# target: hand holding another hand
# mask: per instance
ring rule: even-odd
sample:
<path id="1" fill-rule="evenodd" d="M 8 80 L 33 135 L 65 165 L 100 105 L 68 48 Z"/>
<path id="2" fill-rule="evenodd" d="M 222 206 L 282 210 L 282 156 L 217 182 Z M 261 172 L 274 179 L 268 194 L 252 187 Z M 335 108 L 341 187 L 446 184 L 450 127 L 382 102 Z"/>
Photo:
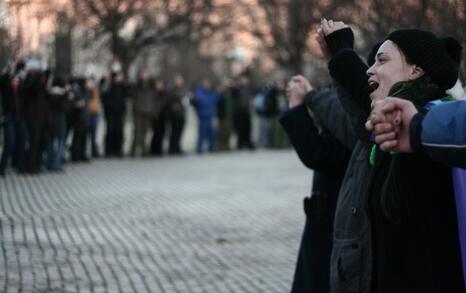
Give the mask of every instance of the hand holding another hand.
<path id="1" fill-rule="evenodd" d="M 386 152 L 390 151 L 403 152 L 413 152 L 410 143 L 410 123 L 413 116 L 418 112 L 415 106 L 409 101 L 397 98 L 389 97 L 373 103 L 373 108 L 371 115 L 366 123 L 366 129 L 375 133 L 375 142 L 380 145 L 381 150 Z"/>

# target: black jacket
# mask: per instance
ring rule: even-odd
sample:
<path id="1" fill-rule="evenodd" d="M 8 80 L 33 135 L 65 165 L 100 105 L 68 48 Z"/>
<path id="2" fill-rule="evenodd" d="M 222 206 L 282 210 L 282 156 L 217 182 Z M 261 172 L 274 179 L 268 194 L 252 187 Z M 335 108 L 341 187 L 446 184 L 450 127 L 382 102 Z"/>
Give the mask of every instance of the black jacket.
<path id="1" fill-rule="evenodd" d="M 325 293 L 329 291 L 330 254 L 332 246 L 333 220 L 338 193 L 349 158 L 350 150 L 333 137 L 327 130 L 317 126 L 311 117 L 305 105 L 301 105 L 285 112 L 280 121 L 303 164 L 310 168 L 315 170 L 313 180 L 311 197 L 304 198 L 304 208 L 306 215 L 306 222 L 302 238 L 291 293 Z M 324 98 L 317 113 L 330 114 L 339 107 L 332 107 L 332 103 L 336 98 L 331 91 L 319 91 L 312 94 Z M 323 120 L 328 120 L 325 116 Z"/>
<path id="2" fill-rule="evenodd" d="M 350 153 L 350 149 L 343 145 L 326 130 L 320 130 L 311 118 L 305 105 L 302 105 L 286 111 L 280 121 L 286 132 L 302 163 L 309 168 L 319 172 L 342 174 L 345 172 Z"/>

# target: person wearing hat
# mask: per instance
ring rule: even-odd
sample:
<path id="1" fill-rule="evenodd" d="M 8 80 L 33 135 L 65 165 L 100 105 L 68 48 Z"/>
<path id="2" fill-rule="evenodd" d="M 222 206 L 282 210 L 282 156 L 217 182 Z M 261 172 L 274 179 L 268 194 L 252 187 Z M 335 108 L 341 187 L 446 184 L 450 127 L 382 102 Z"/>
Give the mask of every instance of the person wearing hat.
<path id="1" fill-rule="evenodd" d="M 364 121 L 366 117 L 358 115 L 358 110 L 351 106 L 351 98 L 335 84 L 314 90 L 309 81 L 303 75 L 297 75 L 292 77 L 288 84 L 287 93 L 289 100 L 289 110 L 284 113 L 280 121 L 302 163 L 309 168 L 314 169 L 311 196 L 304 199 L 304 209 L 306 216 L 306 220 L 303 232 L 291 290 L 292 293 L 305 292 L 329 292 L 330 262 L 333 240 L 333 222 L 338 196 L 350 155 L 353 155 L 349 166 L 351 177 L 347 177 L 347 182 L 361 180 L 367 176 L 367 169 L 362 161 L 356 159 L 366 150 L 358 141 L 358 132 L 363 131 L 354 129 L 352 121 Z M 372 49 L 367 59 L 367 64 L 374 64 L 375 56 L 381 43 L 376 43 Z M 352 185 L 350 190 L 348 184 L 344 185 L 351 194 L 359 194 L 360 186 Z M 360 219 L 364 219 L 363 213 L 357 213 L 353 220 Z M 368 244 L 367 239 L 361 239 L 359 245 L 364 246 L 360 243 Z M 366 257 L 365 263 L 370 263 L 370 258 Z"/>
<path id="2" fill-rule="evenodd" d="M 373 111 L 377 115 L 372 115 L 366 124 L 367 129 L 375 134 L 375 140 L 383 151 L 413 152 L 429 156 L 432 159 L 454 167 L 466 168 L 466 134 L 464 130 L 466 125 L 466 101 L 466 95 L 459 77 L 455 86 L 446 91 L 452 98 L 459 101 L 445 103 L 435 106 L 426 114 L 419 112 L 412 102 L 396 98 L 388 98 L 374 104 Z M 442 40 L 449 55 L 459 68 L 462 58 L 462 46 L 456 39 L 449 37 Z"/>
<path id="3" fill-rule="evenodd" d="M 352 195 L 340 196 L 335 219 L 334 248 L 332 256 L 331 292 L 466 292 L 462 272 L 455 202 L 450 168 L 437 163 L 424 156 L 382 152 L 376 144 L 370 141 L 370 133 L 366 133 L 366 144 L 371 147 L 369 156 L 359 158 L 371 165 L 368 177 L 361 181 L 351 183 L 365 186 L 363 195 Z M 458 69 L 447 53 L 441 40 L 432 33 L 415 29 L 397 30 L 388 35 L 377 52 L 375 63 L 368 69 L 354 52 L 352 46 L 353 33 L 344 23 L 324 20 L 317 37 L 323 51 L 331 55 L 329 70 L 332 77 L 350 93 L 355 105 L 368 116 L 371 112 L 371 101 L 378 101 L 390 96 L 411 101 L 420 111 L 424 111 L 427 104 L 446 97 L 446 89 L 452 88 L 458 78 Z M 369 277 L 360 275 L 357 269 L 361 262 L 358 243 L 351 240 L 360 236 L 358 232 L 370 234 L 372 260 Z M 341 222 L 351 210 L 357 216 L 358 208 L 367 210 L 367 231 L 350 229 L 352 222 Z M 346 203 L 356 196 L 360 202 L 351 202 L 359 206 L 352 208 Z M 367 83 L 361 82 L 365 73 Z M 360 288 L 362 279 L 364 288 Z"/>

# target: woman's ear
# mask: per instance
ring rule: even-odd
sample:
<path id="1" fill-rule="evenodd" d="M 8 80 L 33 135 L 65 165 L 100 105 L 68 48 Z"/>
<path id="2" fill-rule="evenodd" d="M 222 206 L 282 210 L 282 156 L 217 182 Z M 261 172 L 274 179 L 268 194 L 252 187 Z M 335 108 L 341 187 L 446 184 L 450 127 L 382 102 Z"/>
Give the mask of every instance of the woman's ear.
<path id="1" fill-rule="evenodd" d="M 424 75 L 425 73 L 425 71 L 420 67 L 416 65 L 415 64 L 412 68 L 410 75 L 410 80 L 414 80 Z"/>

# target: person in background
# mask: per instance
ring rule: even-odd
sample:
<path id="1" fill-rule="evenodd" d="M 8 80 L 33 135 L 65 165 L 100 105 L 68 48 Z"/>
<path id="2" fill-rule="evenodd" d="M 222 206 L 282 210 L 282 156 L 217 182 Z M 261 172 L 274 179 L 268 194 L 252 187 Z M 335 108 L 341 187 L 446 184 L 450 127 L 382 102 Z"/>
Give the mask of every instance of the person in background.
<path id="1" fill-rule="evenodd" d="M 213 120 L 216 115 L 217 105 L 220 98 L 220 94 L 214 90 L 211 81 L 205 78 L 200 86 L 195 91 L 193 101 L 196 111 L 199 125 L 198 130 L 198 136 L 196 148 L 197 153 L 199 154 L 203 153 L 204 147 L 204 143 L 208 142 L 208 151 L 210 152 L 214 151 L 215 147 L 216 134 L 213 123 Z"/>
<path id="2" fill-rule="evenodd" d="M 183 153 L 180 144 L 184 126 L 185 122 L 186 111 L 185 107 L 184 102 L 188 96 L 188 93 L 186 89 L 184 80 L 182 76 L 176 75 L 174 82 L 174 86 L 169 96 L 168 103 L 168 120 L 170 125 L 169 148 L 169 154 L 174 155 L 179 155 Z"/>
<path id="3" fill-rule="evenodd" d="M 275 96 L 276 104 L 275 103 L 276 109 L 275 108 L 276 113 L 273 117 L 272 139 L 272 148 L 285 148 L 290 146 L 289 140 L 286 134 L 280 124 L 279 121 L 280 116 L 284 114 L 288 110 L 288 106 L 286 94 L 286 88 L 285 83 L 281 80 L 277 80 L 274 84 L 274 90 L 271 94 Z"/>
<path id="4" fill-rule="evenodd" d="M 133 106 L 134 128 L 134 138 L 131 152 L 132 156 L 144 156 L 150 154 L 146 145 L 146 138 L 148 133 L 151 128 L 152 122 L 154 115 L 156 99 L 156 93 L 154 89 L 153 81 L 147 71 L 142 71 L 139 76 L 136 86 L 133 92 Z"/>
<path id="5" fill-rule="evenodd" d="M 63 171 L 63 157 L 65 148 L 65 144 L 67 115 L 67 108 L 69 96 L 69 91 L 63 79 L 59 77 L 55 77 L 51 87 L 48 91 L 50 106 L 50 138 L 47 159 L 47 168 L 51 171 Z"/>
<path id="6" fill-rule="evenodd" d="M 76 80 L 72 86 L 74 97 L 72 109 L 73 113 L 73 135 L 71 149 L 71 160 L 75 162 L 82 161 L 89 161 L 88 157 L 86 154 L 87 136 L 89 124 L 89 103 L 92 93 L 87 80 L 83 77 Z"/>
<path id="7" fill-rule="evenodd" d="M 126 111 L 126 100 L 128 96 L 128 92 L 123 73 L 121 72 L 111 73 L 111 78 L 108 86 L 105 92 L 102 93 L 102 104 L 103 104 L 106 121 L 106 127 L 107 125 L 105 140 L 105 155 L 108 157 L 123 157 L 124 127 L 124 122 Z"/>
<path id="8" fill-rule="evenodd" d="M 234 104 L 232 93 L 231 85 L 227 82 L 225 82 L 222 87 L 221 92 L 221 98 L 218 103 L 217 111 L 218 123 L 218 135 L 217 150 L 222 151 L 230 151 L 230 140 L 232 132 L 232 128 L 234 112 Z"/>
<path id="9" fill-rule="evenodd" d="M 240 79 L 239 84 L 235 88 L 233 92 L 234 98 L 234 123 L 235 131 L 237 135 L 237 148 L 242 149 L 247 148 L 251 150 L 255 149 L 255 146 L 252 141 L 251 133 L 252 129 L 251 104 L 253 99 L 255 95 L 255 91 L 252 86 L 248 77 L 243 75 Z"/>
<path id="10" fill-rule="evenodd" d="M 87 80 L 87 85 L 88 89 L 91 93 L 89 104 L 89 134 L 91 145 L 91 155 L 93 158 L 97 158 L 101 155 L 98 148 L 97 137 L 97 129 L 98 127 L 101 108 L 100 89 L 96 82 L 95 78 L 91 76 Z"/>
<path id="11" fill-rule="evenodd" d="M 162 79 L 157 79 L 155 85 L 156 105 L 154 109 L 154 118 L 152 122 L 153 135 L 151 143 L 151 154 L 157 156 L 163 155 L 163 144 L 165 137 L 168 115 L 168 94 L 166 84 Z"/>
<path id="12" fill-rule="evenodd" d="M 7 69 L 0 78 L 0 93 L 2 100 L 2 111 L 4 143 L 0 164 L 0 176 L 5 176 L 5 172 L 9 162 L 21 173 L 25 171 L 26 163 L 27 128 L 25 113 L 25 102 L 24 97 L 20 93 L 21 80 L 20 77 L 25 67 L 24 61 L 18 61 L 15 66 L 14 70 Z"/>
<path id="13" fill-rule="evenodd" d="M 272 148 L 273 138 L 273 134 L 274 118 L 277 114 L 277 90 L 273 84 L 266 84 L 255 97 L 254 100 L 255 110 L 258 116 L 259 127 L 258 142 L 257 142 L 259 147 L 268 148 Z"/>
<path id="14" fill-rule="evenodd" d="M 46 148 L 48 136 L 49 106 L 47 90 L 48 75 L 42 71 L 42 65 L 40 61 L 31 58 L 26 64 L 26 76 L 24 80 L 21 84 L 20 93 L 25 101 L 25 109 L 28 132 L 28 140 L 29 144 L 27 162 L 27 172 L 33 174 L 40 173 L 43 161 L 42 157 Z"/>

